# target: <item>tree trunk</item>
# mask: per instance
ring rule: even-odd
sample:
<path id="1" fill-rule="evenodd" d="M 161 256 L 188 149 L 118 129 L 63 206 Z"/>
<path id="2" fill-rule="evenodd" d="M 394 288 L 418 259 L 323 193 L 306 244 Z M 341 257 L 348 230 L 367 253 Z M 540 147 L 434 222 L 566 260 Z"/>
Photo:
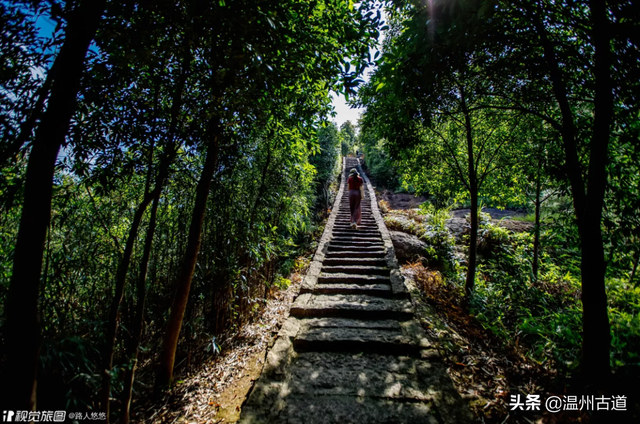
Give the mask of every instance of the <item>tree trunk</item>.
<path id="1" fill-rule="evenodd" d="M 575 126 L 566 90 L 553 46 L 539 17 L 534 16 L 555 96 L 563 118 L 561 135 L 564 145 L 567 175 L 571 185 L 573 200 L 581 242 L 581 257 L 583 324 L 582 367 L 585 378 L 601 387 L 610 374 L 610 346 L 611 340 L 605 284 L 605 266 L 601 222 L 604 194 L 607 179 L 606 166 L 608 159 L 608 148 L 611 122 L 613 110 L 613 96 L 610 73 L 609 25 L 605 0 L 590 0 L 590 16 L 593 26 L 593 39 L 595 50 L 595 79 L 594 120 L 592 140 L 589 147 L 589 158 L 588 181 L 586 189 L 577 151 Z"/>
<path id="2" fill-rule="evenodd" d="M 467 109 L 464 90 L 460 88 L 461 100 L 461 105 L 465 120 L 465 130 L 467 145 L 468 165 L 469 190 L 471 205 L 470 218 L 471 222 L 470 239 L 468 258 L 468 264 L 465 288 L 467 298 L 472 294 L 475 282 L 475 275 L 477 263 L 477 249 L 478 219 L 478 184 L 474 160 L 474 151 L 471 118 Z"/>
<path id="3" fill-rule="evenodd" d="M 534 229 L 533 262 L 532 267 L 533 279 L 534 283 L 538 281 L 539 256 L 540 248 L 540 229 L 541 201 L 541 184 L 540 177 L 541 169 L 539 166 L 538 173 L 536 183 L 535 206 L 535 222 Z"/>
<path id="4" fill-rule="evenodd" d="M 479 224 L 478 223 L 478 194 L 477 188 L 470 191 L 471 205 L 470 217 L 471 223 L 468 259 L 468 266 L 466 278 L 465 289 L 467 296 L 471 295 L 473 291 L 475 282 L 475 274 L 477 263 L 477 237 Z"/>
<path id="5" fill-rule="evenodd" d="M 53 188 L 52 184 L 57 156 L 68 132 L 71 119 L 77 107 L 76 100 L 84 67 L 84 63 L 89 44 L 94 37 L 106 5 L 106 0 L 85 0 L 71 14 L 66 31 L 65 41 L 55 61 L 54 67 L 63 69 L 52 83 L 48 105 L 36 132 L 27 167 L 23 208 L 15 250 L 12 275 L 6 307 L 6 344 L 8 352 L 3 381 L 12 383 L 3 385 L 6 393 L 2 400 L 16 410 L 31 410 L 35 409 L 37 368 L 41 340 L 38 312 L 38 299 L 45 238 L 50 219 Z"/>
<path id="6" fill-rule="evenodd" d="M 582 212 L 586 204 L 582 169 L 578 155 L 575 137 L 576 133 L 573 114 L 569 102 L 567 92 L 558 63 L 553 45 L 549 39 L 543 24 L 540 20 L 538 11 L 534 11 L 534 18 L 540 40 L 544 53 L 544 58 L 547 65 L 555 97 L 562 115 L 562 127 L 560 131 L 565 154 L 566 168 L 566 172 L 570 183 L 575 211 L 579 228 L 581 224 Z"/>
<path id="7" fill-rule="evenodd" d="M 139 350 L 144 324 L 144 316 L 146 297 L 146 280 L 153 241 L 157 220 L 156 221 L 160 192 L 153 200 L 152 210 L 146 237 L 143 256 L 140 267 L 137 285 L 137 300 L 134 327 L 132 331 L 133 337 L 130 353 L 132 363 L 131 368 L 127 370 L 125 377 L 123 391 L 124 396 L 123 401 L 123 420 L 124 424 L 128 424 L 130 417 L 130 409 L 132 397 L 132 389 L 135 377 L 135 373 L 137 366 Z"/>
<path id="8" fill-rule="evenodd" d="M 184 315 L 188 300 L 191 283 L 201 243 L 201 235 L 206 206 L 212 179 L 216 169 L 219 147 L 219 130 L 216 126 L 214 133 L 210 133 L 211 140 L 208 144 L 204 167 L 196 189 L 196 195 L 185 255 L 177 282 L 176 290 L 163 342 L 155 384 L 156 392 L 162 391 L 170 387 L 173 379 L 173 370 L 177 346 Z"/>
<path id="9" fill-rule="evenodd" d="M 591 0 L 590 7 L 595 53 L 595 72 L 596 84 L 595 88 L 593 133 L 590 148 L 587 188 L 587 201 L 584 212 L 584 222 L 581 229 L 582 259 L 583 345 L 583 368 L 593 383 L 601 387 L 605 384 L 610 374 L 610 350 L 611 338 L 605 282 L 605 274 L 606 270 L 601 223 L 607 177 L 608 148 L 609 144 L 611 119 L 613 114 L 613 93 L 610 72 L 610 39 L 606 0 Z"/>

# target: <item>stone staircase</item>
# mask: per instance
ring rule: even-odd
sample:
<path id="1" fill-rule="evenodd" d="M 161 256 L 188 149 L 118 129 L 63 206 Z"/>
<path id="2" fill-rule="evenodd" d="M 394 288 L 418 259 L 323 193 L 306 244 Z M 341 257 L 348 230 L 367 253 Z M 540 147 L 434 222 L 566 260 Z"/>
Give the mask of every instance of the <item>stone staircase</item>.
<path id="1" fill-rule="evenodd" d="M 344 158 L 342 184 L 323 235 L 298 297 L 290 309 L 290 314 L 267 355 L 263 371 L 242 409 L 240 423 L 337 423 L 464 423 L 472 420 L 468 407 L 455 390 L 437 353 L 414 318 L 414 310 L 401 276 L 389 234 L 378 209 L 374 191 L 364 173 L 360 172 L 365 181 L 365 198 L 362 202 L 362 225 L 357 230 L 351 229 L 346 179 L 351 168 L 359 168 L 358 158 Z"/>

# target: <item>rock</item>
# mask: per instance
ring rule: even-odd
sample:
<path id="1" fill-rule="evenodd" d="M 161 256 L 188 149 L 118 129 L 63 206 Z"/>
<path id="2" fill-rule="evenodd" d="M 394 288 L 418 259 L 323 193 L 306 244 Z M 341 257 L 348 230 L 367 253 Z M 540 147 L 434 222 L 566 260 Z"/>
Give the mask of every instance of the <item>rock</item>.
<path id="1" fill-rule="evenodd" d="M 401 263 L 416 259 L 416 258 L 425 256 L 426 252 L 427 244 L 422 241 L 416 236 L 397 231 L 389 231 L 394 247 L 397 259 Z"/>
<path id="2" fill-rule="evenodd" d="M 455 238 L 458 243 L 462 241 L 462 236 L 468 228 L 469 224 L 467 223 L 465 218 L 459 217 L 455 217 L 450 219 L 446 220 L 446 224 L 445 224 L 447 228 L 452 234 Z"/>
<path id="3" fill-rule="evenodd" d="M 510 230 L 516 232 L 521 232 L 530 231 L 534 229 L 534 223 L 530 222 L 521 221 L 513 220 L 504 219 L 500 220 L 494 220 L 493 222 L 498 225 L 502 227 Z"/>

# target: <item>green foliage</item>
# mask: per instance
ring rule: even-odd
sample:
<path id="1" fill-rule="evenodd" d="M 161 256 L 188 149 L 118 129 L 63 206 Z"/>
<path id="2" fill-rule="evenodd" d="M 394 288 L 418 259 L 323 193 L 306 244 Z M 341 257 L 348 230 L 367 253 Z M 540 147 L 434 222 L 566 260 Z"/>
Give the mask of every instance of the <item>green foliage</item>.
<path id="1" fill-rule="evenodd" d="M 354 126 L 351 121 L 347 121 L 342 124 L 340 128 L 341 144 L 341 152 L 343 156 L 355 155 L 355 152 L 357 140 L 356 131 Z"/>
<path id="2" fill-rule="evenodd" d="M 513 233 L 488 222 L 481 230 L 481 254 L 476 289 L 471 304 L 473 312 L 485 327 L 508 343 L 514 343 L 526 348 L 527 354 L 539 363 L 552 365 L 566 371 L 575 369 L 579 364 L 582 339 L 582 305 L 580 299 L 579 251 L 575 231 L 562 231 L 563 226 L 548 228 L 543 232 L 543 247 L 539 282 L 531 283 L 531 260 L 532 236 L 527 233 Z M 640 291 L 624 280 L 610 279 L 606 282 L 612 331 L 612 360 L 615 367 L 639 363 L 638 352 L 640 333 L 637 311 L 640 307 Z"/>
<path id="3" fill-rule="evenodd" d="M 519 3 L 466 0 L 455 2 L 394 2 L 387 10 L 390 20 L 377 70 L 359 93 L 359 103 L 367 108 L 362 120 L 363 131 L 374 135 L 371 140 L 386 139 L 385 152 L 394 159 L 403 184 L 429 194 L 437 205 L 474 202 L 478 197 L 493 205 L 515 204 L 539 211 L 546 201 L 540 237 L 518 236 L 484 222 L 478 232 L 480 258 L 474 306 L 484 323 L 506 339 L 520 334 L 537 360 L 552 356 L 563 368 L 576 365 L 581 334 L 581 313 L 594 314 L 586 317 L 584 357 L 597 366 L 594 374 L 608 372 L 604 287 L 606 282 L 610 301 L 621 296 L 612 280 L 635 288 L 640 260 L 638 113 L 629 106 L 640 92 L 638 73 L 638 40 L 629 34 L 638 30 L 638 9 L 628 1 L 615 3 L 597 2 L 584 5 L 544 1 Z M 612 328 L 623 322 L 629 329 L 636 329 L 633 311 L 609 314 Z M 539 279 L 532 278 L 533 245 L 541 241 Z M 583 277 L 586 304 L 583 312 L 577 294 Z M 622 338 L 615 334 L 613 348 L 618 356 Z M 469 292 L 474 280 L 471 265 L 466 279 Z M 592 258 L 582 264 L 581 253 Z M 599 272 L 606 267 L 606 277 Z"/>
<path id="4" fill-rule="evenodd" d="M 472 308 L 476 316 L 486 327 L 507 342 L 514 342 L 527 347 L 528 356 L 542 364 L 552 361 L 551 365 L 566 369 L 577 366 L 581 340 L 581 306 L 579 302 L 579 280 L 569 274 L 561 274 L 562 270 L 551 261 L 547 262 L 549 255 L 543 255 L 541 278 L 538 283 L 531 283 L 531 262 L 532 236 L 527 233 L 513 233 L 488 222 L 482 227 L 479 249 L 482 253 L 478 270 L 479 275 L 475 292 L 472 301 Z"/>
<path id="5" fill-rule="evenodd" d="M 331 183 L 338 170 L 342 138 L 348 136 L 353 148 L 356 136 L 353 126 L 319 128 L 330 112 L 330 91 L 352 95 L 368 63 L 369 47 L 378 35 L 379 15 L 368 13 L 372 5 L 340 1 L 178 2 L 161 0 L 145 5 L 110 1 L 87 59 L 75 113 L 53 180 L 53 201 L 44 252 L 39 309 L 45 343 L 39 378 L 53 383 L 41 387 L 43 400 L 51 390 L 64 395 L 54 400 L 83 409 L 95 408 L 101 371 L 86 365 L 105 363 L 93 349 L 104 346 L 116 275 L 128 240 L 134 240 L 130 264 L 127 270 L 112 374 L 112 398 L 121 397 L 123 370 L 129 366 L 136 306 L 141 300 L 135 286 L 143 267 L 144 240 L 151 227 L 151 206 L 144 209 L 138 230 L 130 235 L 137 211 L 157 185 L 160 194 L 146 281 L 147 293 L 142 352 L 156 352 L 185 254 L 197 186 L 208 153 L 214 152 L 216 160 L 182 335 L 189 341 L 206 333 L 219 335 L 245 324 L 262 307 L 270 288 L 288 288 L 288 273 L 297 266 L 294 259 L 310 245 L 318 226 L 311 211 L 315 203 L 328 202 Z M 43 75 L 51 75 L 50 56 L 64 40 L 67 11 L 61 15 L 56 2 L 22 2 L 16 7 L 1 2 L 0 131 L 0 326 L 4 326 L 4 315 L 23 200 L 24 176 L 33 137 L 30 130 L 21 143 L 18 134 L 25 121 L 38 122 L 38 90 L 49 96 Z M 35 21 L 43 16 L 61 23 L 51 39 L 38 39 Z"/>
<path id="6" fill-rule="evenodd" d="M 399 188 L 400 182 L 396 167 L 392 160 L 386 147 L 386 140 L 380 139 L 375 141 L 370 137 L 361 137 L 361 143 L 365 159 L 365 165 L 370 174 L 374 179 L 377 186 L 395 190 Z"/>
<path id="7" fill-rule="evenodd" d="M 442 208 L 437 208 L 435 204 L 430 202 L 425 202 L 420 205 L 420 212 L 425 215 L 427 219 L 429 224 L 433 226 L 435 230 L 442 231 L 446 230 L 446 221 L 451 217 L 450 213 L 452 208 L 448 207 Z"/>
<path id="8" fill-rule="evenodd" d="M 384 216 L 385 223 L 389 229 L 401 231 L 409 234 L 413 234 L 426 243 L 426 259 L 429 265 L 440 269 L 448 275 L 454 274 L 458 268 L 454 253 L 454 240 L 442 222 L 442 218 L 448 211 L 435 211 L 434 215 L 425 218 L 412 211 L 393 211 L 393 214 L 388 214 Z"/>
<path id="9" fill-rule="evenodd" d="M 640 287 L 630 285 L 627 280 L 613 279 L 607 280 L 607 291 L 609 299 L 609 311 L 611 323 L 612 341 L 612 359 L 614 366 L 619 367 L 627 365 L 633 365 L 640 366 L 640 315 L 637 310 L 640 310 Z"/>
<path id="10" fill-rule="evenodd" d="M 319 152 L 309 158 L 309 162 L 316 168 L 316 190 L 321 207 L 320 209 L 327 210 L 331 202 L 331 185 L 338 177 L 341 167 L 340 155 L 341 143 L 341 138 L 336 125 L 333 123 L 326 123 L 317 132 L 319 148 Z"/>

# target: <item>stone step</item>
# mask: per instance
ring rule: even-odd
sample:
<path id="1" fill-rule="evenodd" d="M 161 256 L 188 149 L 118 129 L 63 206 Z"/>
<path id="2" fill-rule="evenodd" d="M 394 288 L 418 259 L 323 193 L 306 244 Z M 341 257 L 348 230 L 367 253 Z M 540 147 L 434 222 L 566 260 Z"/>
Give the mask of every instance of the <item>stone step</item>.
<path id="1" fill-rule="evenodd" d="M 329 254 L 333 251 L 337 251 L 360 252 L 368 252 L 372 253 L 381 251 L 385 245 L 376 244 L 376 245 L 343 245 L 337 244 L 335 245 L 329 244 L 328 248 Z"/>
<path id="2" fill-rule="evenodd" d="M 342 208 L 338 211 L 338 216 L 349 216 L 350 214 L 350 209 L 347 205 L 346 207 Z M 369 216 L 373 214 L 369 208 L 361 207 L 361 214 L 362 216 L 366 215 Z"/>
<path id="3" fill-rule="evenodd" d="M 345 219 L 341 218 L 337 218 L 335 222 L 336 225 L 343 225 L 350 226 L 351 223 L 350 218 Z M 361 225 L 377 226 L 377 222 L 374 220 L 361 218 Z"/>
<path id="4" fill-rule="evenodd" d="M 334 226 L 333 233 L 334 236 L 340 235 L 342 237 L 358 236 L 359 237 L 376 237 L 380 238 L 381 234 L 378 230 L 370 227 L 365 228 L 361 225 L 356 229 L 348 228 L 340 228 L 336 229 Z"/>
<path id="5" fill-rule="evenodd" d="M 339 213 L 337 217 L 336 216 L 336 221 L 341 221 L 350 220 L 351 218 L 351 212 L 346 212 L 348 213 Z M 361 213 L 360 215 L 360 219 L 363 220 L 371 221 L 375 222 L 375 219 L 374 219 L 372 214 L 366 213 Z"/>
<path id="6" fill-rule="evenodd" d="M 338 214 L 336 221 L 343 221 L 350 220 L 351 216 L 349 212 L 345 214 Z M 371 216 L 373 215 L 365 214 L 361 214 L 361 221 L 363 222 L 367 221 L 368 222 L 375 222 L 375 219 Z"/>
<path id="7" fill-rule="evenodd" d="M 376 239 L 381 239 L 381 235 L 380 233 L 370 229 L 363 229 L 360 225 L 357 229 L 344 230 L 342 229 L 338 230 L 334 230 L 332 234 L 334 238 L 338 237 L 343 238 L 347 238 L 356 237 L 359 239 L 365 238 Z"/>
<path id="8" fill-rule="evenodd" d="M 382 241 L 382 236 L 368 236 L 363 234 L 358 236 L 349 236 L 335 235 L 335 233 L 331 239 L 331 241 L 351 242 L 349 241 L 376 242 Z"/>
<path id="9" fill-rule="evenodd" d="M 351 222 L 351 220 L 350 216 L 345 216 L 347 217 L 339 217 L 335 219 L 334 225 L 339 226 L 350 226 Z M 377 222 L 372 218 L 367 218 L 361 217 L 361 225 L 366 225 L 375 226 L 377 230 Z"/>
<path id="10" fill-rule="evenodd" d="M 382 241 L 376 242 L 364 242 L 366 241 L 361 242 L 357 241 L 330 241 L 329 246 L 330 248 L 340 246 L 347 247 L 351 246 L 356 247 L 372 247 L 381 248 L 385 245 Z"/>
<path id="11" fill-rule="evenodd" d="M 419 359 L 404 356 L 398 357 L 382 355 L 368 356 L 364 359 L 361 355 L 344 355 L 337 357 L 335 353 L 325 352 L 305 352 L 300 354 L 292 369 L 292 377 L 289 388 L 292 394 L 304 394 L 309 397 L 334 395 L 346 397 L 362 395 L 359 391 L 366 387 L 366 395 L 375 398 L 395 398 L 405 400 L 410 399 L 421 402 L 425 402 L 432 398 L 434 394 L 426 377 L 435 374 L 431 371 L 437 367 L 429 366 Z M 438 364 L 441 368 L 437 370 L 446 374 L 445 364 Z M 430 422 L 421 420 L 416 422 Z M 388 422 L 397 422 L 395 419 Z M 343 384 L 349 382 L 353 384 Z"/>
<path id="12" fill-rule="evenodd" d="M 389 298 L 394 297 L 394 294 L 389 284 L 371 284 L 367 285 L 343 283 L 332 283 L 330 284 L 320 284 L 316 285 L 312 292 L 315 294 L 329 294 L 333 295 L 340 294 L 354 294 L 365 295 Z M 302 287 L 299 293 L 311 293 L 311 291 Z"/>
<path id="13" fill-rule="evenodd" d="M 355 265 L 378 266 L 386 266 L 386 260 L 381 258 L 365 258 L 333 257 L 325 257 L 323 262 L 323 266 L 349 265 Z"/>
<path id="14" fill-rule="evenodd" d="M 318 284 L 340 283 L 359 284 L 363 285 L 372 284 L 390 284 L 390 280 L 389 276 L 376 274 L 360 275 L 341 272 L 332 272 L 328 273 L 324 271 L 326 267 L 323 268 L 317 280 Z"/>
<path id="15" fill-rule="evenodd" d="M 328 252 L 324 257 L 328 259 L 335 258 L 384 258 L 386 254 L 385 250 L 376 249 L 372 249 L 350 250 L 348 248 L 345 250 L 332 250 Z"/>
<path id="16" fill-rule="evenodd" d="M 363 229 L 378 230 L 377 222 L 373 221 L 369 221 L 361 220 L 361 222 L 358 226 L 358 230 Z M 334 228 L 341 229 L 347 229 L 347 230 L 351 229 L 351 223 L 350 219 L 341 219 L 340 221 L 336 220 L 334 224 Z"/>
<path id="17" fill-rule="evenodd" d="M 329 273 L 351 274 L 362 275 L 381 275 L 385 276 L 390 274 L 390 269 L 385 266 L 352 265 L 343 265 L 331 266 L 323 265 L 321 270 L 322 274 L 321 275 Z"/>
<path id="18" fill-rule="evenodd" d="M 419 357 L 421 348 L 419 344 L 411 338 L 404 335 L 400 329 L 384 328 L 351 328 L 339 327 L 317 328 L 302 329 L 293 341 L 294 349 L 299 352 L 311 351 L 322 352 L 339 352 L 372 353 L 384 355 L 398 355 Z"/>
<path id="19" fill-rule="evenodd" d="M 351 318 L 375 320 L 395 320 L 404 321 L 413 319 L 413 308 L 410 301 L 405 299 L 388 299 L 380 297 L 363 295 L 349 295 L 345 294 L 337 295 L 317 295 L 309 293 L 298 295 L 290 310 L 290 315 L 296 317 L 328 317 Z"/>
<path id="20" fill-rule="evenodd" d="M 351 234 L 359 234 L 366 233 L 364 234 L 371 233 L 378 234 L 378 230 L 377 226 L 367 225 L 358 225 L 357 229 L 353 229 L 348 225 L 338 227 L 334 226 L 334 233 L 347 231 Z"/>
<path id="21" fill-rule="evenodd" d="M 352 229 L 338 229 L 334 228 L 332 235 L 335 237 L 376 237 L 381 238 L 381 235 L 379 231 L 368 229 L 363 229 L 362 230 L 360 226 L 358 230 Z"/>
<path id="22" fill-rule="evenodd" d="M 341 224 L 338 225 L 334 225 L 333 229 L 333 233 L 356 234 L 360 235 L 365 234 L 380 235 L 381 233 L 377 226 L 368 226 L 364 227 L 364 225 L 360 225 L 357 230 L 352 228 L 349 223 L 349 225 Z"/>
<path id="23" fill-rule="evenodd" d="M 371 244 L 383 244 L 382 238 L 370 238 L 366 239 L 349 237 L 351 238 L 337 238 L 333 237 L 330 241 L 331 244 L 338 245 L 352 244 L 356 245 Z"/>

